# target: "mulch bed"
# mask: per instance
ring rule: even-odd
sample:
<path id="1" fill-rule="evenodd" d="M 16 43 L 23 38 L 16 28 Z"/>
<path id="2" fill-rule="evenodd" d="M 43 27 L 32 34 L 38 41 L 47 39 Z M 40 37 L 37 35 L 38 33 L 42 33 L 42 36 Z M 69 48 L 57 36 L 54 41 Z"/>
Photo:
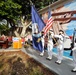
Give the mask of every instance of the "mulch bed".
<path id="1" fill-rule="evenodd" d="M 51 71 L 47 68 L 32 58 L 30 57 L 26 54 L 19 50 L 20 51 L 9 51 L 5 52 L 7 51 L 0 52 L 0 75 L 58 75 L 52 71 Z"/>

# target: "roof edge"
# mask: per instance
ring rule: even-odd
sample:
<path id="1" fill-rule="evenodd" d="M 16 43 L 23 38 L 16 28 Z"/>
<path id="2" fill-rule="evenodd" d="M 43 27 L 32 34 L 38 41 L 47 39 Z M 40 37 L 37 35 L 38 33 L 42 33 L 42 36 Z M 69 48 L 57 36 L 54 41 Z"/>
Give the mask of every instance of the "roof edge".
<path id="1" fill-rule="evenodd" d="M 64 5 L 65 4 L 70 2 L 74 0 L 59 0 L 47 6 L 42 9 L 40 9 L 39 12 L 38 10 L 39 14 L 45 13 L 48 9 L 50 5 L 51 10 L 52 10 Z"/>

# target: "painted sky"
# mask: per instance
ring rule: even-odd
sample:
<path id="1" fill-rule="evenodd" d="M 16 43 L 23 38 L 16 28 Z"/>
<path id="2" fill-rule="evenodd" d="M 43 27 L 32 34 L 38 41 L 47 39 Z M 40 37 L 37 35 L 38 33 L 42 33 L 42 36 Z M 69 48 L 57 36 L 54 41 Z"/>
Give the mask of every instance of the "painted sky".
<path id="1" fill-rule="evenodd" d="M 68 28 L 66 31 L 66 34 L 70 36 L 73 34 L 74 28 L 76 28 L 76 20 L 73 20 L 75 21 L 70 21 L 72 22 L 68 23 L 67 29 Z M 70 8 L 70 12 L 72 10 L 76 10 L 76 0 L 73 0 L 72 2 L 64 5 L 64 7 L 68 8 L 69 10 Z M 72 16 L 76 17 L 76 13 L 75 15 Z"/>

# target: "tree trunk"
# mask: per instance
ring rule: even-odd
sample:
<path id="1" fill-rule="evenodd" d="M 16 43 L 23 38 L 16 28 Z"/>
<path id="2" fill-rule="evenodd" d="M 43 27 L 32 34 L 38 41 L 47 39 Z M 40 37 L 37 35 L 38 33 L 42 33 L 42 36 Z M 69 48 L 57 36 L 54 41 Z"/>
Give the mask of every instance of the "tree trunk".
<path id="1" fill-rule="evenodd" d="M 31 23 L 30 21 L 30 23 L 26 20 L 25 22 L 24 20 L 21 16 L 21 22 L 23 26 L 23 28 L 20 36 L 23 37 L 25 36 L 26 32 L 26 30 Z"/>
<path id="2" fill-rule="evenodd" d="M 19 32 L 18 34 L 17 30 L 15 30 L 14 33 L 16 37 L 20 37 Z"/>

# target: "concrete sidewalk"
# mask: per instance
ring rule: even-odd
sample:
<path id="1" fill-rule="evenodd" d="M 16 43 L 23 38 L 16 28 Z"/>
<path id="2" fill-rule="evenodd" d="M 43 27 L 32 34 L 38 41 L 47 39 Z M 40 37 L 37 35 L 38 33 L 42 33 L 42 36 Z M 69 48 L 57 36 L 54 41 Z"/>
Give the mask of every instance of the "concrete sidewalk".
<path id="1" fill-rule="evenodd" d="M 31 47 L 27 48 L 21 48 L 20 50 L 22 50 L 22 51 L 30 56 L 42 64 L 48 68 L 52 71 L 58 74 L 59 75 L 76 75 L 76 72 L 74 73 L 70 71 L 75 67 L 73 67 L 73 63 L 72 59 L 71 59 L 64 57 L 63 56 L 63 60 L 61 64 L 59 65 L 54 62 L 57 60 L 56 55 L 57 54 L 53 53 L 53 59 L 51 61 L 47 60 L 46 59 L 47 55 L 47 51 L 45 51 L 45 54 L 42 58 L 39 54 L 41 53 L 39 51 L 35 50 Z M 7 49 L 0 49 L 0 51 L 5 50 L 15 50 L 11 47 Z M 16 49 L 17 50 L 19 50 L 20 49 Z"/>
<path id="2" fill-rule="evenodd" d="M 26 53 L 33 58 L 42 64 L 47 67 L 52 71 L 53 71 L 59 75 L 76 75 L 76 72 L 74 73 L 70 71 L 75 67 L 73 67 L 73 63 L 72 59 L 71 59 L 64 57 L 63 56 L 63 60 L 61 64 L 59 65 L 55 63 L 56 59 L 57 61 L 56 54 L 53 54 L 53 59 L 51 61 L 47 60 L 46 61 L 47 53 L 46 51 L 45 54 L 42 58 L 39 54 L 40 54 L 39 51 L 35 50 L 34 49 L 29 47 L 30 48 L 25 48 L 27 49 L 23 48 L 21 50 Z"/>

